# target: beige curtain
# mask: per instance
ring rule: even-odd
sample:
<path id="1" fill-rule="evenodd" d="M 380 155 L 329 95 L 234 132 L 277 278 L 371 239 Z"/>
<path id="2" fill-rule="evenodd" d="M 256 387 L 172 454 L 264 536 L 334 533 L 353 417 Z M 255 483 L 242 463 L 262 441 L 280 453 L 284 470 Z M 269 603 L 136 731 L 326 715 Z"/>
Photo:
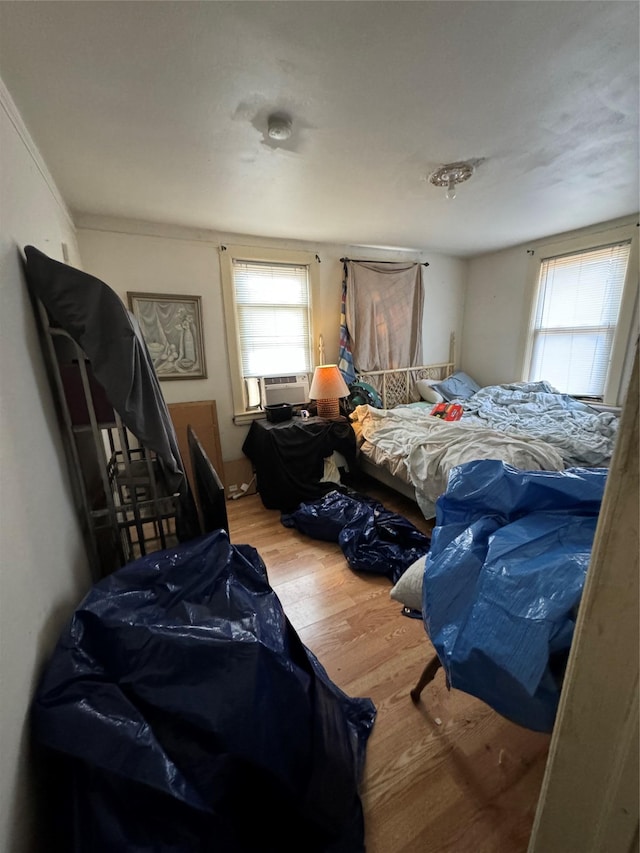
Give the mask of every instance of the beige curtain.
<path id="1" fill-rule="evenodd" d="M 361 372 L 402 368 L 422 364 L 422 341 L 423 291 L 421 264 L 413 263 L 382 263 L 348 260 L 346 264 L 347 272 L 346 319 L 356 369 Z"/>

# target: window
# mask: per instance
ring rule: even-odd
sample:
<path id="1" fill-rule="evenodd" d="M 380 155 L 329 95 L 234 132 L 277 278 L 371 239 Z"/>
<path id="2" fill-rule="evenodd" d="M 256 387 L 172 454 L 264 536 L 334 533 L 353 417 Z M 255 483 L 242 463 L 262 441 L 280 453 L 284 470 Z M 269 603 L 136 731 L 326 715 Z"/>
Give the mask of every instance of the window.
<path id="1" fill-rule="evenodd" d="M 249 411 L 255 404 L 256 382 L 247 381 L 260 376 L 306 374 L 313 370 L 312 343 L 311 295 L 316 269 L 315 255 L 304 252 L 292 252 L 242 247 L 228 247 L 221 255 L 221 263 L 231 375 L 236 423 L 252 417 Z"/>
<path id="2" fill-rule="evenodd" d="M 309 339 L 310 335 L 308 267 L 301 265 L 291 265 L 243 261 L 233 259 L 234 295 L 237 315 L 239 343 L 244 377 L 291 373 L 305 373 L 311 370 Z"/>
<path id="3" fill-rule="evenodd" d="M 528 380 L 546 380 L 561 391 L 576 397 L 586 397 L 606 402 L 617 402 L 622 370 L 629 338 L 630 318 L 622 315 L 627 308 L 630 315 L 633 311 L 633 297 L 629 264 L 632 242 L 631 238 L 583 248 L 573 252 L 541 253 L 530 331 L 528 370 Z"/>

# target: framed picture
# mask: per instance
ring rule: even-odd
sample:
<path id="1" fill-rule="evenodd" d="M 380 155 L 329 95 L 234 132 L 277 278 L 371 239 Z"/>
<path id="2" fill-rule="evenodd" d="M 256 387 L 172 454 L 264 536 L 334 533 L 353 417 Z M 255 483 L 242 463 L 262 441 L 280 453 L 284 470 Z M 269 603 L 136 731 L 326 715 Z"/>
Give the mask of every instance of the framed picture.
<path id="1" fill-rule="evenodd" d="M 140 329 L 151 356 L 159 380 L 186 379 L 201 379 L 207 377 L 204 352 L 201 306 L 201 296 L 173 295 L 153 293 L 127 292 L 129 307 L 139 323 Z"/>

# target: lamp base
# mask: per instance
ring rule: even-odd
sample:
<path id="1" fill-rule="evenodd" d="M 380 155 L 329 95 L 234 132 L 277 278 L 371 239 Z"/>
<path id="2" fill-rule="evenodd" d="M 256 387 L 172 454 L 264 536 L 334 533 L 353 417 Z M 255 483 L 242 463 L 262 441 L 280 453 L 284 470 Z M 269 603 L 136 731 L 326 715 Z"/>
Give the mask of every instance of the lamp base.
<path id="1" fill-rule="evenodd" d="M 319 417 L 335 419 L 340 417 L 339 403 L 338 399 L 325 399 L 323 400 L 316 400 L 317 408 L 317 414 Z"/>

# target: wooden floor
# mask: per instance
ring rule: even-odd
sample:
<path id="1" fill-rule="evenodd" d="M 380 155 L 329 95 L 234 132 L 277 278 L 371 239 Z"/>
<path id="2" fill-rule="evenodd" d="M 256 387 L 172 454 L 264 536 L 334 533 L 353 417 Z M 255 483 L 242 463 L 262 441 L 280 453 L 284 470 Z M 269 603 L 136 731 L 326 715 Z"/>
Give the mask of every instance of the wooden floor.
<path id="1" fill-rule="evenodd" d="M 334 682 L 350 696 L 371 697 L 377 709 L 377 718 L 369 741 L 361 793 L 365 814 L 367 853 L 525 853 L 547 756 L 549 737 L 520 728 L 499 716 L 482 702 L 457 690 L 447 691 L 442 670 L 425 690 L 418 706 L 408 696 L 432 650 L 421 621 L 402 616 L 400 605 L 389 598 L 390 580 L 350 570 L 338 545 L 315 540 L 281 525 L 279 511 L 265 510 L 257 494 L 228 503 L 231 541 L 255 546 L 265 562 L 272 585 L 303 642 L 316 654 Z M 403 514 L 426 533 L 431 529 L 412 502 L 378 485 L 368 490 L 390 510 Z"/>

